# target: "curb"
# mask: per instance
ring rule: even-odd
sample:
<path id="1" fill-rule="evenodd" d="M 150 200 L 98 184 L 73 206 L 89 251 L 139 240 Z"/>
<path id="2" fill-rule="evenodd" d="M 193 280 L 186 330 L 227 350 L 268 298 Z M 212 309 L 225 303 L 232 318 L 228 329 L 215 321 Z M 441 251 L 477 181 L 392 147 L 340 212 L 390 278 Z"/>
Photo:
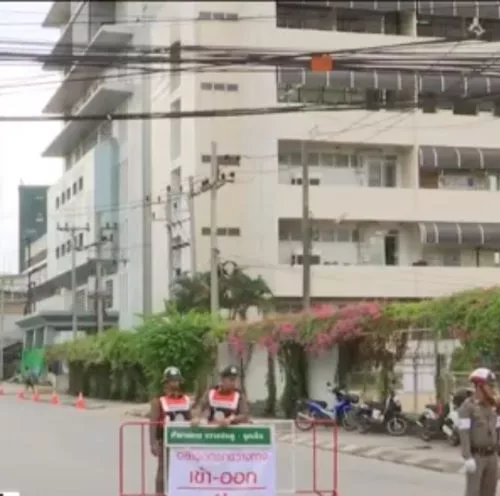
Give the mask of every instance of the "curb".
<path id="1" fill-rule="evenodd" d="M 339 444 L 338 449 L 339 453 L 345 454 L 358 457 L 376 460 L 428 470 L 441 473 L 460 473 L 463 463 L 460 459 L 456 460 L 443 461 L 439 458 L 411 453 L 408 453 L 403 450 L 392 447 L 367 446 L 351 444 Z M 333 448 L 333 442 L 317 443 L 317 449 L 324 451 L 331 451 Z M 298 445 L 303 446 L 312 447 L 312 442 L 308 440 L 302 440 L 299 438 L 294 442 Z M 287 443 L 291 443 L 292 439 L 291 435 L 278 436 L 279 441 Z"/>

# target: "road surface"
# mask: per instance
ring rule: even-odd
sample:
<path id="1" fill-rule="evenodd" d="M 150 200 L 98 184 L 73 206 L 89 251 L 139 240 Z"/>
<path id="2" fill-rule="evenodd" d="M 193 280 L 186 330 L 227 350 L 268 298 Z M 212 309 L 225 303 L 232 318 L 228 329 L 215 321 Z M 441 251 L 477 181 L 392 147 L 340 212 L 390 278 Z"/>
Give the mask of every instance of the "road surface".
<path id="1" fill-rule="evenodd" d="M 118 496 L 118 432 L 119 420 L 92 412 L 80 412 L 70 408 L 25 402 L 5 397 L 0 399 L 0 439 L 3 450 L 0 465 L 0 491 L 19 491 L 24 496 Z M 373 496 L 441 496 L 445 494 L 460 494 L 463 489 L 462 476 L 435 473 L 394 464 L 340 455 L 340 496 L 358 496 L 362 494 Z M 295 462 L 297 489 L 312 489 L 312 449 L 298 446 L 294 463 L 289 446 L 282 444 L 278 448 L 280 461 L 278 465 L 279 483 L 282 489 L 291 487 L 292 466 Z M 126 438 L 126 493 L 138 495 L 140 490 L 139 432 L 129 432 Z M 320 453 L 318 483 L 318 489 L 332 489 L 331 460 L 327 454 Z M 148 477 L 147 492 L 152 493 L 152 481 L 153 461 L 148 455 Z"/>

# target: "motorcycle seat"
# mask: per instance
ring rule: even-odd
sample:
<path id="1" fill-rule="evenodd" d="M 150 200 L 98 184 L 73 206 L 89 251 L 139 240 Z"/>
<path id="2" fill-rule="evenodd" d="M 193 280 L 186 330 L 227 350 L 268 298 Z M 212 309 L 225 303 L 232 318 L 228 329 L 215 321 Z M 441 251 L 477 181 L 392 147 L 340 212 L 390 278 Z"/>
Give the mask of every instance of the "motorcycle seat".
<path id="1" fill-rule="evenodd" d="M 378 401 L 367 401 L 366 404 L 369 407 L 373 409 L 378 409 L 376 410 L 384 411 L 385 409 L 385 403 Z"/>
<path id="2" fill-rule="evenodd" d="M 327 403 L 326 401 L 318 400 L 310 400 L 312 401 L 320 407 L 324 409 L 328 408 L 327 407 Z"/>

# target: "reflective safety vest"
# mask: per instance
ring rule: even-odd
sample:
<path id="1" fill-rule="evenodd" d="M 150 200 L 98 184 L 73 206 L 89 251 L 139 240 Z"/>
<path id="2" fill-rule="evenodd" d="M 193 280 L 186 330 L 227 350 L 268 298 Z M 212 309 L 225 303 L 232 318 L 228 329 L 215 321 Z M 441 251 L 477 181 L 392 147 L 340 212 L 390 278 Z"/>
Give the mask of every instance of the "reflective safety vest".
<path id="1" fill-rule="evenodd" d="M 209 414 L 208 421 L 218 420 L 229 417 L 231 415 L 237 415 L 239 412 L 239 406 L 241 394 L 237 389 L 231 392 L 223 392 L 218 388 L 213 388 L 208 392 Z"/>
<path id="2" fill-rule="evenodd" d="M 164 396 L 160 397 L 160 402 L 162 410 L 163 419 L 170 422 L 177 421 L 189 421 L 191 418 L 191 409 L 192 407 L 190 398 L 186 395 L 180 396 Z"/>

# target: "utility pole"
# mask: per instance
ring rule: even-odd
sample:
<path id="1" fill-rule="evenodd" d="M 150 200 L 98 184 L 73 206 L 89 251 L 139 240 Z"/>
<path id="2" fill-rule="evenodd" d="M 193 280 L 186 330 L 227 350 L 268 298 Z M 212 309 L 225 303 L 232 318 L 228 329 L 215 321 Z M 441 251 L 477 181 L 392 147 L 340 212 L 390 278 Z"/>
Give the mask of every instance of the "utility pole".
<path id="1" fill-rule="evenodd" d="M 88 225 L 84 227 L 71 226 L 57 227 L 58 231 L 67 233 L 70 235 L 71 251 L 71 280 L 72 302 L 72 330 L 73 340 L 77 339 L 78 326 L 77 305 L 77 288 L 76 265 L 76 252 L 79 250 L 77 234 L 82 231 L 89 231 L 89 227 Z"/>
<path id="2" fill-rule="evenodd" d="M 96 245 L 96 260 L 95 269 L 96 273 L 95 292 L 95 296 L 97 332 L 99 333 L 103 332 L 104 326 L 104 303 L 102 283 L 102 250 L 103 240 L 102 221 L 101 212 L 96 212 L 95 229 L 96 237 L 95 241 Z"/>
<path id="3" fill-rule="evenodd" d="M 167 246 L 168 254 L 167 258 L 168 286 L 171 289 L 174 281 L 173 266 L 173 255 L 174 251 L 173 247 L 172 218 L 172 194 L 170 186 L 167 186 L 166 200 L 165 209 L 165 216 L 167 232 Z M 171 290 L 169 289 L 169 295 Z"/>
<path id="4" fill-rule="evenodd" d="M 211 186 L 210 191 L 210 243 L 211 257 L 210 261 L 211 273 L 211 296 L 210 302 L 211 304 L 211 314 L 214 316 L 219 314 L 219 286 L 218 269 L 219 255 L 217 241 L 217 196 L 219 176 L 219 166 L 217 152 L 217 143 L 211 142 L 211 178 L 210 182 Z"/>
<path id="5" fill-rule="evenodd" d="M 306 310 L 310 308 L 311 292 L 311 235 L 310 216 L 309 195 L 310 189 L 309 172 L 306 142 L 302 139 L 301 144 L 302 183 L 302 241 L 303 281 L 302 285 L 303 293 L 303 309 Z"/>
<path id="6" fill-rule="evenodd" d="M 194 186 L 194 180 L 193 176 L 189 176 L 188 206 L 190 226 L 190 248 L 191 270 L 191 274 L 193 278 L 197 272 L 196 261 L 196 231 L 195 216 L 194 199 L 195 195 Z"/>

